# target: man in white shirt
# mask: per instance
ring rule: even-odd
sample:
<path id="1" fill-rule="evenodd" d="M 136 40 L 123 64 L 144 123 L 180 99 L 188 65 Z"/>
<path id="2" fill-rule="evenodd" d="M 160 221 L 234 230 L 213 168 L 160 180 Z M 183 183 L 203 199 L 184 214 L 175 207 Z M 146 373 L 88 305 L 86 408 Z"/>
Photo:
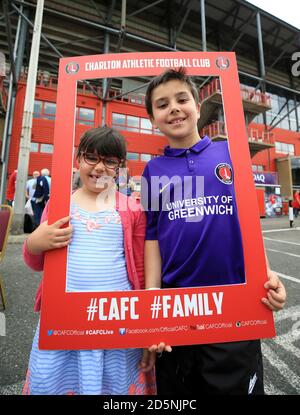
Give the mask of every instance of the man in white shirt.
<path id="1" fill-rule="evenodd" d="M 26 197 L 27 201 L 28 199 L 32 200 L 35 191 L 36 185 L 36 180 L 39 175 L 40 175 L 39 171 L 34 171 L 33 173 L 33 177 L 27 181 L 26 190 Z"/>

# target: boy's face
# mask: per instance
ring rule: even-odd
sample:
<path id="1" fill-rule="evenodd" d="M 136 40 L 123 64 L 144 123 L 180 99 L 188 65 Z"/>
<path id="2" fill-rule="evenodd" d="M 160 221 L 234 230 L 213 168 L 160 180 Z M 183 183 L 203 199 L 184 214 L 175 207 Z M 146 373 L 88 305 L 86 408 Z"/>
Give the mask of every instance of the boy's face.
<path id="1" fill-rule="evenodd" d="M 182 142 L 187 143 L 193 143 L 199 140 L 199 135 L 197 127 L 197 122 L 200 116 L 200 104 L 196 104 L 196 103 L 188 85 L 178 80 L 172 80 L 155 88 L 152 93 L 152 105 L 153 115 L 150 119 L 154 127 L 158 129 L 169 138 L 171 144 L 178 145 Z"/>

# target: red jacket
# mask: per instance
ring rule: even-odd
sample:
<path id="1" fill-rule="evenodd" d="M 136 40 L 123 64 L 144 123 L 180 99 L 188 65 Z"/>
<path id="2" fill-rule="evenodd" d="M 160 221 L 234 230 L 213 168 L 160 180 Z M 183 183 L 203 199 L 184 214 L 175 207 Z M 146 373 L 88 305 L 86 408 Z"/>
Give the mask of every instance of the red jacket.
<path id="1" fill-rule="evenodd" d="M 298 209 L 300 209 L 300 195 L 296 193 L 295 192 L 294 197 L 292 204 L 292 207 Z"/>
<path id="2" fill-rule="evenodd" d="M 17 174 L 17 170 L 15 170 L 10 176 L 8 182 L 6 194 L 6 199 L 9 200 L 14 200 L 16 184 Z"/>
<path id="3" fill-rule="evenodd" d="M 144 289 L 144 245 L 146 225 L 146 217 L 139 202 L 118 192 L 116 200 L 117 198 L 116 208 L 120 215 L 123 228 L 125 257 L 128 277 L 134 289 Z M 42 271 L 44 264 L 44 253 L 38 255 L 34 255 L 28 252 L 26 240 L 23 246 L 23 255 L 25 263 L 32 269 L 36 271 Z M 41 305 L 43 280 L 37 290 L 34 311 L 40 311 Z M 46 204 L 42 217 L 41 222 L 46 221 L 48 218 L 49 203 Z"/>

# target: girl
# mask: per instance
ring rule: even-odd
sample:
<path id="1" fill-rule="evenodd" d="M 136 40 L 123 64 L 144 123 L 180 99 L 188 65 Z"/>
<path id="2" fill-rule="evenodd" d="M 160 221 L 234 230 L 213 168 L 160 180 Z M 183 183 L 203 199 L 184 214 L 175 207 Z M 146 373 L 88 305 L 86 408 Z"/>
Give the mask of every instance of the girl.
<path id="1" fill-rule="evenodd" d="M 115 192 L 115 183 L 120 165 L 126 158 L 126 149 L 123 137 L 115 131 L 107 127 L 91 129 L 84 134 L 79 145 L 77 156 L 82 187 L 74 192 L 71 199 L 71 216 L 62 219 L 51 225 L 47 224 L 48 204 L 43 214 L 41 225 L 30 235 L 24 245 L 24 259 L 27 265 L 37 271 L 42 271 L 44 252 L 50 249 L 62 248 L 68 245 L 67 291 L 105 291 L 139 289 L 144 288 L 143 273 L 143 254 L 145 227 L 145 217 L 139 206 L 125 196 Z M 153 368 L 155 355 L 140 349 L 86 350 L 38 350 L 39 325 L 33 341 L 26 382 L 22 394 L 152 394 L 156 392 Z M 42 287 L 39 286 L 34 310 L 39 311 L 42 299 Z M 70 225 L 64 229 L 60 228 L 70 220 Z"/>

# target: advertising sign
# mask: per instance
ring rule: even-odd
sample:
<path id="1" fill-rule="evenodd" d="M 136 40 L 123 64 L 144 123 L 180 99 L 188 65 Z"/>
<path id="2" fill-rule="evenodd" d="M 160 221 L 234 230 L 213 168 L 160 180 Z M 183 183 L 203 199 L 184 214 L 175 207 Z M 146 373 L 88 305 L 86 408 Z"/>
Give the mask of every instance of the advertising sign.
<path id="1" fill-rule="evenodd" d="M 263 172 L 256 172 L 252 174 L 255 182 L 255 184 L 264 185 L 274 185 L 278 183 L 277 178 L 277 174 L 275 173 L 267 172 L 269 173 Z"/>

